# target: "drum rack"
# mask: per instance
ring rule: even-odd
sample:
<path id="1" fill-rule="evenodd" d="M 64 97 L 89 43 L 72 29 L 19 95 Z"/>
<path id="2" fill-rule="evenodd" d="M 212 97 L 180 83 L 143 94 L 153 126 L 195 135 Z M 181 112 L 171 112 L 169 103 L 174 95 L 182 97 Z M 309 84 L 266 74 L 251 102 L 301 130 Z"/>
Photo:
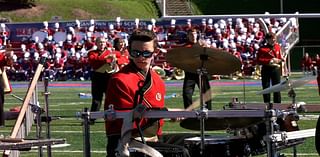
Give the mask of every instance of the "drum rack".
<path id="1" fill-rule="evenodd" d="M 285 142 L 289 140 L 310 137 L 315 136 L 315 129 L 311 129 L 298 131 L 288 132 L 275 132 L 272 126 L 275 118 L 281 113 L 277 112 L 271 108 L 268 110 L 233 110 L 211 111 L 212 110 L 207 111 L 207 117 L 224 118 L 241 117 L 258 117 L 266 119 L 266 124 L 270 124 L 265 126 L 268 131 L 264 137 L 264 140 L 268 143 L 267 152 L 269 157 L 277 157 L 277 150 L 275 146 L 275 142 Z M 77 117 L 82 118 L 83 120 L 83 127 L 84 131 L 83 135 L 84 139 L 84 156 L 89 157 L 91 156 L 90 143 L 90 132 L 89 119 L 95 119 L 102 118 L 111 120 L 114 119 L 124 119 L 123 125 L 132 123 L 133 113 L 135 111 L 127 112 L 118 112 L 112 109 L 101 112 L 89 112 L 87 108 L 82 112 L 77 112 Z M 175 118 L 179 117 L 190 118 L 201 118 L 199 115 L 199 111 L 195 110 L 196 111 L 146 111 L 140 116 L 147 118 Z M 122 130 L 123 133 L 127 130 Z"/>

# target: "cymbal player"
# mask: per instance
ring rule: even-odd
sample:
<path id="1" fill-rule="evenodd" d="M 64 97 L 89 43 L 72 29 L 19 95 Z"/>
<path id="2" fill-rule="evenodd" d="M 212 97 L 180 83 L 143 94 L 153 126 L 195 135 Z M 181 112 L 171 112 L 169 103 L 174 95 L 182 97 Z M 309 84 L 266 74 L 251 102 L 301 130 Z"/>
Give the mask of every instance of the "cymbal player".
<path id="1" fill-rule="evenodd" d="M 195 85 L 197 84 L 198 88 L 200 86 L 199 81 L 199 76 L 197 73 L 185 72 L 185 76 L 183 84 L 183 96 L 184 108 L 186 109 L 193 103 L 192 98 L 192 96 L 195 90 Z M 185 47 L 192 48 L 194 44 L 198 43 L 198 36 L 197 29 L 193 28 L 192 28 L 187 31 L 187 42 L 183 46 Z M 202 93 L 204 93 L 209 90 L 210 90 L 209 77 L 209 75 L 208 75 L 204 77 L 203 76 L 202 84 L 203 82 Z M 211 100 L 209 100 L 205 102 L 206 106 L 207 109 L 211 110 Z"/>
<path id="2" fill-rule="evenodd" d="M 281 70 L 280 65 L 283 61 L 281 53 L 281 49 L 280 45 L 276 42 L 276 35 L 273 33 L 267 33 L 265 37 L 265 40 L 266 44 L 260 47 L 257 54 L 257 63 L 262 66 L 261 72 L 262 88 L 265 89 L 270 87 L 270 80 L 272 85 L 272 86 L 280 83 L 281 79 Z M 281 103 L 281 95 L 280 91 L 278 92 L 274 92 L 273 95 L 273 103 Z M 263 99 L 264 103 L 269 103 L 271 102 L 271 98 L 270 93 L 266 94 L 263 94 Z"/>

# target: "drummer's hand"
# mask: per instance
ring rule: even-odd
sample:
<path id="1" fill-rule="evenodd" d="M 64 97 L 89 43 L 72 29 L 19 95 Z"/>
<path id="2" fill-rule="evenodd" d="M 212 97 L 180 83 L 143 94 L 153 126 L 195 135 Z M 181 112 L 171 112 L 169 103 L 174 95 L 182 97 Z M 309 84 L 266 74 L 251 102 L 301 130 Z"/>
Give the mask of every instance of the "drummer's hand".
<path id="1" fill-rule="evenodd" d="M 273 59 L 269 62 L 274 63 L 276 63 L 277 64 L 281 62 L 283 60 L 276 58 L 271 58 Z"/>

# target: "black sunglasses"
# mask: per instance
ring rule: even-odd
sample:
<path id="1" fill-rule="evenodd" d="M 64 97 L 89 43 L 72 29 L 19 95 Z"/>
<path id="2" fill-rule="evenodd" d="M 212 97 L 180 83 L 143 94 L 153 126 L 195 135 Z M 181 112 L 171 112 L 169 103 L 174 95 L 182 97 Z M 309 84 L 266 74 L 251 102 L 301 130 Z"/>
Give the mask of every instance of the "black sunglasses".
<path id="1" fill-rule="evenodd" d="M 130 52 L 130 56 L 134 58 L 138 58 L 140 56 L 147 58 L 150 58 L 153 54 L 153 52 L 147 51 L 132 50 Z"/>

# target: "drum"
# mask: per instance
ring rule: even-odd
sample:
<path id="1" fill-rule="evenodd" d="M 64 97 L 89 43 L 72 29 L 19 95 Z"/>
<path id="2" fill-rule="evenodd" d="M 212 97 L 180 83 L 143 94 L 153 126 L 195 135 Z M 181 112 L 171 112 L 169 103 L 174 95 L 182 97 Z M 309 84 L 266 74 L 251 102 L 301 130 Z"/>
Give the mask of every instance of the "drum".
<path id="1" fill-rule="evenodd" d="M 186 138 L 184 141 L 185 143 L 185 147 L 188 149 L 191 156 L 194 157 L 202 156 L 207 157 L 229 157 L 242 156 L 246 156 L 248 145 L 247 147 L 246 139 L 242 137 L 238 136 L 205 136 L 205 141 L 203 155 L 200 154 L 201 138 L 199 137 Z"/>
<path id="2" fill-rule="evenodd" d="M 163 157 L 184 157 L 184 155 L 183 150 L 176 147 L 161 147 L 153 146 L 154 150 L 155 149 L 163 155 Z M 137 151 L 133 149 L 130 149 L 129 147 L 130 157 L 143 157 L 145 156 L 149 157 L 149 156 Z"/>
<path id="3" fill-rule="evenodd" d="M 253 156 L 267 153 L 267 142 L 263 140 L 263 138 L 266 134 L 266 124 L 263 122 L 261 123 L 242 130 L 243 133 L 246 134 L 247 138 L 247 143 L 250 149 L 248 150 L 250 150 L 249 154 Z M 277 119 L 275 123 L 273 125 L 275 133 L 276 132 L 286 131 L 287 132 L 294 131 L 298 131 L 299 129 L 297 122 L 299 120 L 299 116 L 294 112 L 288 112 L 284 111 Z M 296 139 L 292 140 L 289 140 L 285 142 L 278 142 L 276 148 L 277 150 L 281 150 L 287 148 L 303 143 L 304 139 Z"/>
<path id="4" fill-rule="evenodd" d="M 33 40 L 40 43 L 41 42 L 43 42 L 45 38 L 46 39 L 48 37 L 48 33 L 46 32 L 41 31 L 37 31 L 33 33 L 32 36 L 32 40 Z M 37 37 L 38 39 L 37 40 L 39 41 L 36 41 L 36 39 Z"/>
<path id="5" fill-rule="evenodd" d="M 67 36 L 66 32 L 57 32 L 53 35 L 53 39 L 56 43 L 63 42 L 66 40 Z"/>

